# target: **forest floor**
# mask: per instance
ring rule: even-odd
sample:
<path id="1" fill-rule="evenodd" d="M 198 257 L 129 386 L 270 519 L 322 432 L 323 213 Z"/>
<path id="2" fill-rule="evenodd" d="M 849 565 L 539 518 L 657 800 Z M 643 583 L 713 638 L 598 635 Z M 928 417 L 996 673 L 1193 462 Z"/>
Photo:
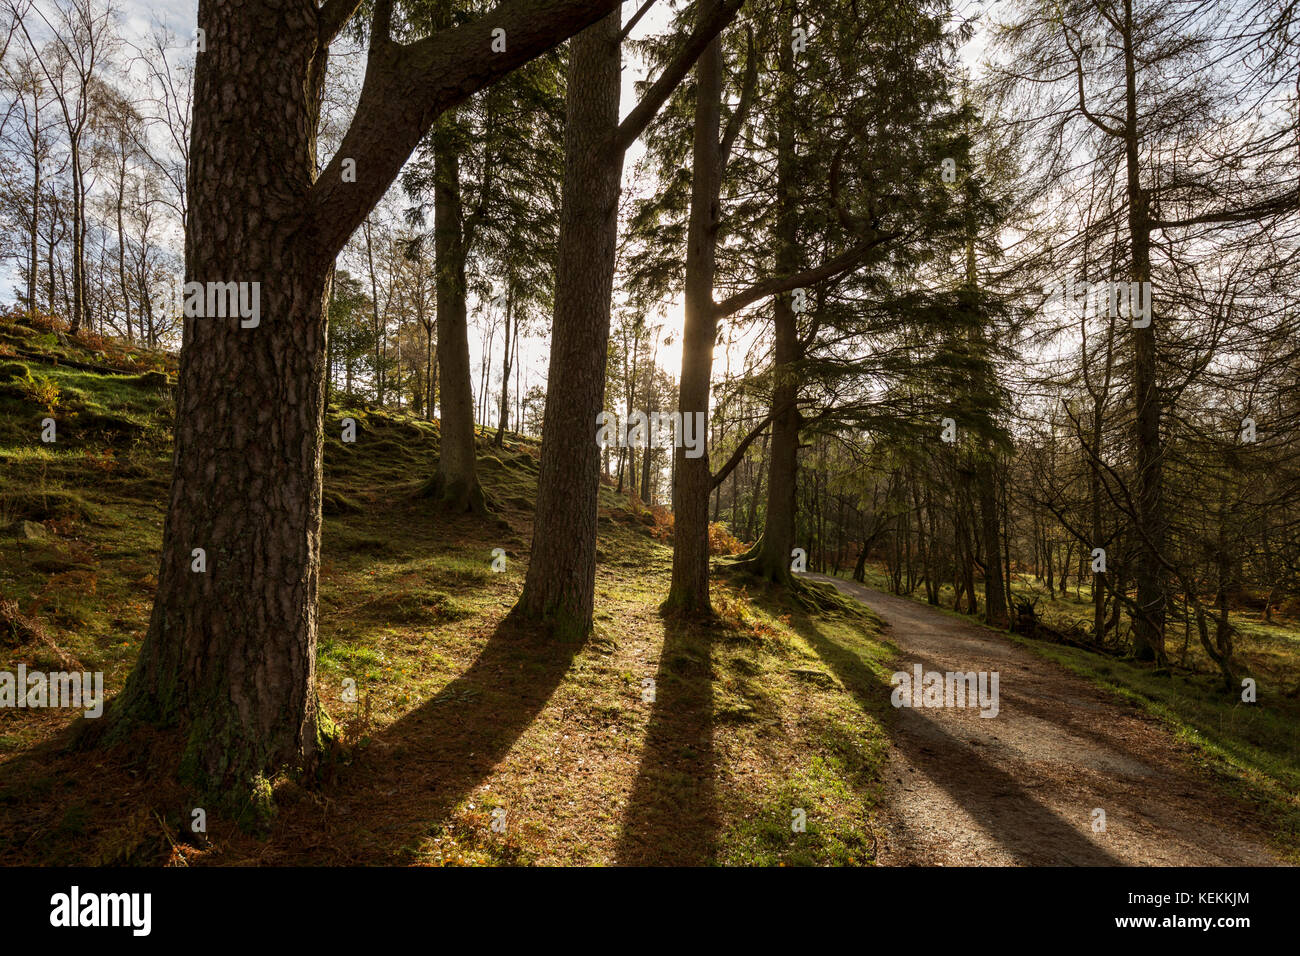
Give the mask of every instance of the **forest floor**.
<path id="1" fill-rule="evenodd" d="M 489 520 L 447 516 L 416 493 L 437 462 L 438 423 L 338 402 L 327 413 L 317 690 L 343 735 L 321 780 L 274 780 L 277 813 L 265 831 L 250 835 L 212 812 L 204 834 L 193 833 L 194 798 L 173 779 L 177 742 L 164 732 L 144 750 L 74 751 L 61 746 L 75 714 L 57 709 L 0 709 L 0 864 L 732 864 L 1272 862 L 1264 826 L 1245 798 L 1290 780 L 1282 773 L 1229 777 L 1196 758 L 1197 749 L 1114 693 L 1039 656 L 1009 638 L 907 600 L 847 589 L 895 624 L 887 641 L 879 616 L 823 585 L 814 601 L 748 584 L 720 567 L 714 581 L 715 627 L 680 625 L 658 614 L 671 569 L 667 516 L 607 488 L 601 489 L 595 634 L 581 646 L 564 646 L 512 631 L 502 623 L 523 585 L 538 468 L 536 445 L 512 440 L 496 449 L 484 437 L 478 465 L 494 512 Z M 101 671 L 109 697 L 121 688 L 148 624 L 169 478 L 174 359 L 107 343 L 79 341 L 0 318 L 0 602 L 0 669 Z M 1002 714 L 990 721 L 969 713 L 891 708 L 889 674 L 914 660 L 936 670 L 1001 669 Z M 344 416 L 359 423 L 355 445 L 338 440 Z M 1092 810 L 1107 811 L 1107 834 L 1091 833 Z M 57 442 L 40 441 L 43 419 L 56 419 Z M 1265 751 L 1234 750 L 1239 770 Z M 507 558 L 503 572 L 492 570 L 498 547 Z"/>
<path id="2" fill-rule="evenodd" d="M 510 631 L 502 622 L 523 584 L 538 469 L 536 446 L 510 440 L 502 450 L 482 441 L 478 466 L 495 514 L 489 519 L 448 516 L 415 493 L 437 461 L 438 426 L 406 415 L 335 404 L 327 416 L 317 688 L 344 737 L 323 781 L 274 780 L 277 813 L 267 831 L 251 835 L 209 812 L 204 836 L 192 834 L 194 798 L 174 781 L 175 740 L 163 734 L 144 751 L 69 751 L 60 746 L 75 714 L 55 709 L 0 709 L 0 864 L 675 864 L 798 865 L 871 863 L 878 777 L 888 746 L 888 676 L 878 619 L 832 592 L 812 606 L 721 576 L 714 585 L 717 626 L 682 626 L 658 614 L 672 564 L 664 513 L 602 488 L 595 633 L 582 647 L 562 646 Z M 148 625 L 170 466 L 171 363 L 155 355 L 84 348 L 57 335 L 0 322 L 0 597 L 18 605 L 0 620 L 0 669 L 103 671 L 109 697 L 121 688 Z M 343 416 L 359 422 L 355 445 L 338 440 Z M 47 445 L 38 438 L 46 416 L 58 422 L 58 441 Z M 495 548 L 505 551 L 505 570 L 493 571 Z"/>
<path id="3" fill-rule="evenodd" d="M 1278 819 L 1230 793 L 1232 780 L 1205 766 L 1196 744 L 1180 739 L 1146 709 L 1047 659 L 1006 635 L 912 600 L 825 575 L 809 575 L 870 606 L 888 624 L 887 636 L 900 652 L 892 665 L 909 673 L 918 662 L 926 672 L 998 672 L 1000 707 L 994 718 L 981 717 L 978 709 L 955 707 L 900 707 L 885 775 L 883 831 L 877 862 L 887 865 L 1270 865 L 1295 856 L 1294 839 L 1273 829 Z"/>

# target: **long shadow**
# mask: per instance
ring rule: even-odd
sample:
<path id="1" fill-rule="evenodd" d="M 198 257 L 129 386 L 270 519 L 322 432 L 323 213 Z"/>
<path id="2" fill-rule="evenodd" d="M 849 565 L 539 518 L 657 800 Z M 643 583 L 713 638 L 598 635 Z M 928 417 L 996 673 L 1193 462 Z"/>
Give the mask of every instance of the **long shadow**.
<path id="1" fill-rule="evenodd" d="M 1068 731 L 1083 740 L 1144 765 L 1150 765 L 1151 754 L 1110 733 L 1110 725 L 1100 722 L 1088 711 L 1071 711 L 1059 702 L 1047 705 L 1032 697 L 1016 694 L 1003 684 L 1001 699 L 1014 705 L 1017 712 L 1039 719 Z M 907 664 L 921 663 L 925 671 L 945 671 L 950 665 L 942 664 L 923 654 L 907 652 Z M 1119 699 L 1113 706 L 1140 713 L 1140 707 Z M 843 595 L 861 603 L 862 596 L 841 590 Z M 954 624 L 970 627 L 980 626 L 973 621 L 955 621 Z M 820 577 L 816 579 L 831 583 L 830 579 Z M 989 636 L 997 636 L 996 632 L 990 631 Z"/>
<path id="2" fill-rule="evenodd" d="M 438 694 L 384 729 L 354 762 L 323 788 L 325 810 L 315 807 L 289 813 L 272 834 L 270 844 L 298 860 L 304 851 L 312 858 L 305 862 L 338 864 L 397 863 L 424 838 L 437 831 L 450 812 L 485 779 L 537 717 L 567 673 L 583 643 L 562 642 L 542 632 L 503 622 L 497 627 L 470 668 L 445 686 Z"/>
<path id="3" fill-rule="evenodd" d="M 899 718 L 911 721 L 910 734 L 895 735 L 895 746 L 917 769 L 944 791 L 1020 862 L 1033 865 L 1123 865 L 1123 861 L 1090 841 L 1070 823 L 1029 794 L 1015 778 L 979 755 L 971 746 L 949 733 L 936 721 L 925 716 L 922 710 L 908 710 Z M 856 654 L 823 634 L 805 612 L 792 613 L 792 624 L 869 713 L 879 714 L 893 689 L 890 684 L 862 662 Z M 965 783 L 976 780 L 995 800 L 975 800 Z"/>
<path id="4" fill-rule="evenodd" d="M 665 638 L 655 683 L 655 694 L 641 760 L 628 805 L 615 857 L 618 863 L 628 865 L 706 865 L 716 858 L 719 822 L 714 768 L 712 666 L 713 635 L 707 626 L 666 618 Z"/>

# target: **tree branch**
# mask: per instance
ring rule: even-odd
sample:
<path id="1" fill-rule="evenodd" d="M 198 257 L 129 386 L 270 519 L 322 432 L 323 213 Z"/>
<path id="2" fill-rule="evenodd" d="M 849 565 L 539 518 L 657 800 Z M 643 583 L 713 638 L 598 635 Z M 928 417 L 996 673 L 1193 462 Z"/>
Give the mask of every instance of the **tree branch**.
<path id="1" fill-rule="evenodd" d="M 351 18 L 359 7 L 362 0 L 324 0 L 318 10 L 318 27 L 319 42 L 322 47 L 329 45 Z"/>
<path id="2" fill-rule="evenodd" d="M 620 43 L 627 38 L 630 33 L 649 10 L 658 0 L 645 0 L 645 1 L 623 28 L 619 38 Z"/>
<path id="3" fill-rule="evenodd" d="M 1235 209 L 1224 209 L 1187 218 L 1174 220 L 1156 219 L 1149 220 L 1151 227 L 1155 229 L 1176 228 L 1200 224 L 1245 222 L 1294 211 L 1300 209 L 1300 187 L 1277 196 Z"/>
<path id="4" fill-rule="evenodd" d="M 879 234 L 818 266 L 786 277 L 778 277 L 755 284 L 743 291 L 730 296 L 715 305 L 716 318 L 726 317 L 760 299 L 826 280 L 855 267 L 875 248 L 898 237 L 898 233 Z"/>
<path id="5" fill-rule="evenodd" d="M 1064 33 L 1065 43 L 1075 61 L 1076 68 L 1078 105 L 1082 115 L 1095 126 L 1110 136 L 1123 139 L 1125 130 L 1109 126 L 1090 111 L 1086 105 L 1082 62 L 1083 50 L 1082 38 L 1080 36 L 1080 45 L 1077 51 L 1071 42 L 1068 28 Z"/>
<path id="6" fill-rule="evenodd" d="M 695 30 L 639 102 L 618 127 L 613 142 L 614 149 L 619 152 L 626 151 L 641 134 L 693 66 L 698 58 L 714 39 L 734 18 L 745 0 L 715 0 L 713 5 L 700 21 Z"/>
<path id="7" fill-rule="evenodd" d="M 354 119 L 338 151 L 306 194 L 307 206 L 303 229 L 321 252 L 332 257 L 343 247 L 352 233 L 387 190 L 427 130 L 441 113 L 594 23 L 618 7 L 618 0 L 508 0 L 476 20 L 405 45 L 372 41 L 365 77 Z M 493 30 L 505 30 L 506 50 L 493 53 Z M 355 182 L 343 182 L 343 161 L 355 161 Z M 392 0 L 380 0 L 376 7 L 376 27 L 382 26 L 381 14 Z"/>
<path id="8" fill-rule="evenodd" d="M 745 77 L 739 102 L 736 109 L 729 119 L 720 144 L 719 153 L 719 169 L 725 169 L 736 138 L 751 107 L 756 86 L 757 70 L 757 58 L 754 47 L 753 28 L 747 28 L 747 61 Z"/>
<path id="9" fill-rule="evenodd" d="M 765 418 L 746 435 L 732 455 L 719 471 L 711 477 L 710 491 L 717 488 L 741 462 L 748 447 L 762 434 L 775 418 L 784 413 L 795 402 L 787 402 L 777 409 L 772 410 Z"/>

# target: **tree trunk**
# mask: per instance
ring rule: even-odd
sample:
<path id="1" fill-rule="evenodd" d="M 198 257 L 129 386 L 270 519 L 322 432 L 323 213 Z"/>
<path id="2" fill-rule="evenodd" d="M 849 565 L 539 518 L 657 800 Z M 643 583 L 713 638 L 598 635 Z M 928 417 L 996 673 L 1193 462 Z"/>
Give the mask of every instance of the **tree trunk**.
<path id="1" fill-rule="evenodd" d="M 374 262 L 372 232 L 369 216 L 363 224 L 369 277 L 370 281 L 373 322 L 373 326 L 375 334 L 374 343 L 375 360 L 374 377 L 377 404 L 382 406 L 383 402 L 382 326 L 379 308 L 377 280 Z"/>
<path id="2" fill-rule="evenodd" d="M 119 177 L 116 207 L 116 215 L 118 235 L 118 258 L 119 278 L 125 316 L 127 342 L 134 342 L 132 314 L 129 298 L 129 285 L 127 279 L 125 256 L 126 237 L 124 227 L 123 209 L 127 172 L 125 156 L 123 156 L 119 170 Z"/>
<path id="3" fill-rule="evenodd" d="M 603 407 L 623 151 L 612 146 L 618 123 L 621 68 L 620 15 L 617 10 L 571 40 L 566 105 L 565 159 L 551 352 L 544 416 L 537 505 L 531 556 L 522 595 L 511 616 L 545 624 L 560 638 L 581 638 L 591 630 L 594 601 L 597 503 L 601 452 L 596 440 L 596 419 Z"/>
<path id="4" fill-rule="evenodd" d="M 801 358 L 796 315 L 791 292 L 774 297 L 774 357 L 772 407 L 777 413 L 772 425 L 771 457 L 768 478 L 766 520 L 762 537 L 763 547 L 752 564 L 754 571 L 763 578 L 787 585 L 791 582 L 791 553 L 795 542 L 796 496 L 800 419 L 797 406 L 798 386 L 793 365 Z M 792 98 L 794 64 L 792 46 L 787 42 L 780 46 L 779 63 L 782 76 L 777 125 L 777 173 L 776 268 L 778 275 L 790 275 L 798 271 L 796 189 L 798 172 L 792 111 L 796 108 Z M 792 26 L 795 19 L 792 5 L 783 5 L 787 25 Z M 792 30 L 786 29 L 783 35 L 788 37 Z"/>
<path id="5" fill-rule="evenodd" d="M 791 366 L 797 356 L 797 332 L 794 313 L 789 296 L 782 295 L 775 302 L 776 325 L 774 351 L 776 382 L 773 392 L 773 408 L 785 408 L 773 421 L 766 501 L 766 518 L 762 537 L 763 547 L 754 560 L 754 571 L 765 579 L 789 585 L 791 579 L 791 555 L 795 540 L 796 498 L 800 416 L 795 404 L 798 386 Z"/>
<path id="6" fill-rule="evenodd" d="M 181 727 L 186 737 L 181 776 L 245 818 L 265 805 L 246 798 L 268 793 L 264 775 L 281 766 L 310 769 L 321 751 L 325 729 L 315 690 L 315 643 L 321 509 L 322 418 L 327 288 L 332 256 L 302 237 L 293 211 L 313 173 L 316 96 L 282 97 L 284 88 L 303 88 L 302 63 L 317 47 L 316 12 L 270 17 L 228 6 L 195 70 L 195 103 L 190 172 L 190 218 L 186 241 L 187 282 L 260 282 L 258 326 L 242 329 L 240 317 L 186 319 L 179 373 L 174 468 L 154 609 L 139 659 L 111 713 L 115 735 L 140 722 Z M 205 551 L 206 571 L 193 571 L 194 549 Z"/>
<path id="7" fill-rule="evenodd" d="M 70 146 L 72 171 L 71 176 L 73 211 L 73 255 L 72 270 L 73 274 L 72 311 L 70 330 L 74 335 L 82 329 L 85 308 L 84 295 L 84 234 L 81 224 L 84 214 L 83 204 L 84 200 L 80 150 L 78 142 L 74 136 Z"/>
<path id="8" fill-rule="evenodd" d="M 1006 601 L 1000 548 L 999 519 L 996 470 L 992 449 L 986 449 L 978 478 L 980 491 L 985 570 L 985 620 L 990 625 L 1004 628 L 1009 626 L 1010 622 Z"/>
<path id="9" fill-rule="evenodd" d="M 857 557 L 852 575 L 852 579 L 859 583 L 865 583 L 865 570 L 869 549 L 869 545 L 864 543 Z"/>
<path id="10" fill-rule="evenodd" d="M 335 361 L 335 343 L 333 337 L 327 337 L 326 349 L 323 407 L 327 412 L 332 400 Z M 335 268 L 331 265 L 328 278 L 328 286 L 329 290 L 326 301 L 325 312 L 327 319 L 332 314 L 334 303 L 334 282 Z"/>
<path id="11" fill-rule="evenodd" d="M 679 405 L 683 425 L 701 413 L 708 419 L 714 346 L 717 335 L 717 320 L 713 297 L 719 197 L 722 169 L 719 136 L 723 73 L 723 56 L 720 38 L 713 39 L 696 62 L 696 95 L 692 155 L 692 189 L 684 288 L 684 329 Z M 707 445 L 699 457 L 687 457 L 685 446 L 674 448 L 673 510 L 674 514 L 674 542 L 672 578 L 665 608 L 679 614 L 708 617 L 713 615 L 709 592 L 709 544 L 708 511 L 712 477 Z"/>
<path id="12" fill-rule="evenodd" d="M 1137 495 L 1138 557 L 1135 569 L 1136 601 L 1139 611 L 1134 622 L 1134 652 L 1138 660 L 1165 661 L 1164 634 L 1167 594 L 1167 575 L 1161 562 L 1166 532 L 1163 495 L 1163 451 L 1160 435 L 1161 411 L 1157 377 L 1156 319 L 1153 294 L 1149 300 L 1150 320 L 1145 328 L 1133 328 L 1134 344 L 1133 390 L 1136 411 L 1134 429 Z M 1124 50 L 1126 87 L 1125 152 L 1133 283 L 1143 283 L 1151 280 L 1149 195 L 1140 182 L 1140 150 L 1131 0 L 1125 0 Z"/>
<path id="13" fill-rule="evenodd" d="M 180 364 L 173 474 L 153 616 L 135 668 L 105 718 L 85 734 L 122 739 L 141 723 L 178 727 L 185 743 L 179 771 L 209 799 L 246 820 L 268 808 L 271 776 L 284 767 L 308 770 L 318 761 L 328 730 L 314 689 L 328 287 L 331 263 L 381 195 L 435 117 L 493 79 L 584 26 L 604 8 L 603 0 L 549 0 L 542 10 L 510 0 L 496 10 L 513 27 L 511 52 L 484 65 L 482 55 L 458 46 L 469 32 L 486 41 L 490 27 L 481 20 L 429 40 L 438 76 L 420 60 L 396 60 L 382 30 L 343 155 L 353 147 L 371 152 L 357 183 L 342 183 L 336 162 L 315 180 L 315 142 L 328 41 L 321 8 L 292 0 L 202 0 L 199 17 L 208 32 L 208 45 L 195 64 L 185 274 L 188 282 L 257 282 L 258 323 L 244 328 L 240 317 L 186 319 Z M 421 112 L 402 110 L 416 82 Z M 200 573 L 194 551 L 201 548 L 207 565 Z M 386 140 L 369 134 L 377 127 L 391 132 Z"/>
<path id="14" fill-rule="evenodd" d="M 442 389 L 439 463 L 437 471 L 427 490 L 452 512 L 487 513 L 487 503 L 477 477 L 474 432 L 474 398 L 469 354 L 467 320 L 466 254 L 459 173 L 459 156 L 447 125 L 454 120 L 446 118 L 435 131 L 434 148 L 435 170 L 435 244 L 438 351 Z"/>
<path id="15" fill-rule="evenodd" d="M 433 321 L 425 321 L 426 343 L 426 384 L 425 419 L 431 422 L 434 418 L 434 411 L 436 387 L 436 375 L 434 365 L 435 358 L 434 337 L 436 317 Z"/>
<path id="16" fill-rule="evenodd" d="M 39 254 L 38 248 L 40 207 L 41 165 L 38 139 L 33 146 L 33 181 L 31 219 L 29 237 L 29 248 L 30 270 L 27 283 L 27 308 L 34 313 L 37 308 L 36 296 Z M 36 108 L 35 127 L 39 131 L 39 97 L 35 97 Z"/>
<path id="17" fill-rule="evenodd" d="M 649 442 L 643 452 L 641 477 L 639 495 L 642 501 L 648 506 L 653 505 L 652 469 L 654 461 L 654 450 Z M 647 412 L 653 414 L 658 412 L 657 404 L 653 387 L 648 390 L 649 398 Z M 653 375 L 655 365 L 653 359 L 650 366 L 651 375 Z"/>
<path id="18" fill-rule="evenodd" d="M 503 358 L 503 377 L 499 409 L 499 427 L 494 443 L 497 448 L 503 448 L 505 432 L 508 424 L 509 396 L 509 379 L 511 368 L 511 323 L 514 306 L 513 296 L 514 292 L 513 285 L 508 283 L 505 320 L 505 344 Z"/>

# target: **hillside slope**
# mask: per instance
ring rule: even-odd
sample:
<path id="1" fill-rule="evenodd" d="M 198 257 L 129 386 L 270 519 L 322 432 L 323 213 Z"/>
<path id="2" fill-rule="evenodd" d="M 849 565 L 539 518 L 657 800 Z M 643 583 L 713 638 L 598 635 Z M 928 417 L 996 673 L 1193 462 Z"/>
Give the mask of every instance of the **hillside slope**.
<path id="1" fill-rule="evenodd" d="M 827 597 L 808 609 L 719 580 L 715 595 L 723 624 L 707 629 L 672 625 L 658 614 L 672 559 L 658 518 L 639 504 L 602 489 L 596 633 L 583 647 L 557 646 L 500 626 L 523 583 L 537 473 L 536 447 L 511 441 L 501 454 L 484 444 L 479 461 L 493 519 L 449 518 L 416 493 L 437 459 L 438 424 L 370 408 L 335 404 L 327 417 L 318 678 L 319 694 L 344 734 L 325 781 L 276 780 L 277 814 L 265 832 L 250 835 L 210 813 L 205 834 L 192 833 L 193 799 L 163 772 L 172 742 L 163 734 L 146 753 L 62 751 L 58 740 L 74 719 L 69 710 L 0 709 L 0 863 L 122 864 L 343 863 L 870 863 L 876 846 L 871 824 L 886 739 L 889 650 L 872 615 Z M 148 625 L 170 468 L 173 359 L 9 321 L 0 321 L 0 586 L 0 668 L 102 671 L 109 696 L 121 688 Z M 359 424 L 356 443 L 339 441 L 345 416 Z M 55 419 L 55 442 L 40 439 L 47 418 Z M 497 548 L 506 554 L 505 570 L 492 570 Z"/>

